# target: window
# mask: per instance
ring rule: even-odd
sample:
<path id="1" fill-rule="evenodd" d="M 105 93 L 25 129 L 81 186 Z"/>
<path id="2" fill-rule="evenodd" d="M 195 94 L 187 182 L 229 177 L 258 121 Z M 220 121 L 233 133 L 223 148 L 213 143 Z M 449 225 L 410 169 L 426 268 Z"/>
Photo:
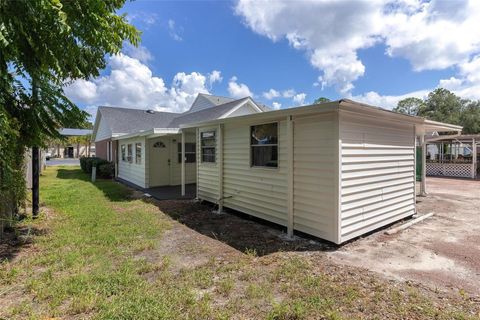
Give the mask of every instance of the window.
<path id="1" fill-rule="evenodd" d="M 135 163 L 137 164 L 141 164 L 142 160 L 142 144 L 140 143 L 136 143 L 135 146 Z"/>
<path id="2" fill-rule="evenodd" d="M 185 163 L 195 163 L 196 161 L 196 144 L 194 143 L 185 143 Z M 178 142 L 178 163 L 181 163 L 182 149 L 182 144 Z"/>
<path id="3" fill-rule="evenodd" d="M 278 167 L 278 123 L 269 123 L 271 124 L 266 124 L 251 126 L 251 166 L 268 167 Z"/>
<path id="4" fill-rule="evenodd" d="M 132 144 L 128 144 L 127 147 L 127 161 L 131 163 L 132 163 L 133 159 L 132 152 L 133 152 L 132 148 Z"/>
<path id="5" fill-rule="evenodd" d="M 121 146 L 121 153 L 122 161 L 126 161 L 126 147 L 123 143 Z"/>
<path id="6" fill-rule="evenodd" d="M 207 131 L 205 132 L 201 132 L 201 158 L 202 162 L 210 162 L 215 163 L 216 159 L 216 132 L 214 131 Z"/>

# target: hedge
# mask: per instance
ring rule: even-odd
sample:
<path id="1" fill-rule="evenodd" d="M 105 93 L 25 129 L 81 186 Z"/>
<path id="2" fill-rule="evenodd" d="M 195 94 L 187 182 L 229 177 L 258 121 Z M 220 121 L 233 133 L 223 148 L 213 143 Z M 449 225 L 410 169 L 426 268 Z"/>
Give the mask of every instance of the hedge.
<path id="1" fill-rule="evenodd" d="M 114 173 L 114 163 L 97 157 L 80 157 L 80 164 L 82 171 L 88 174 L 91 174 L 94 164 L 97 168 L 97 176 L 105 178 L 109 178 L 113 177 Z"/>

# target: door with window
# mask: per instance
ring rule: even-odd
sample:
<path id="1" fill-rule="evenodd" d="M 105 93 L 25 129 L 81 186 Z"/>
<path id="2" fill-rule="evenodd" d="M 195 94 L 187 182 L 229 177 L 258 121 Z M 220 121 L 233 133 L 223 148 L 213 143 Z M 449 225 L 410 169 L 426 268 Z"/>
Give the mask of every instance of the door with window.
<path id="1" fill-rule="evenodd" d="M 164 186 L 170 184 L 170 167 L 171 163 L 170 156 L 170 143 L 169 139 L 165 138 L 158 138 L 150 140 L 149 145 L 150 156 L 149 157 L 149 172 L 150 170 L 149 183 L 150 187 L 159 186 Z"/>

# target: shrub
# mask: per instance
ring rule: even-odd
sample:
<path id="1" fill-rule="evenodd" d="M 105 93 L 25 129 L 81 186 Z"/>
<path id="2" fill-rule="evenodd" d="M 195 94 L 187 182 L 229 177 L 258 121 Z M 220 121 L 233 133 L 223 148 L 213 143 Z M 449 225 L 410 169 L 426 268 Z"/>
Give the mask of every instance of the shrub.
<path id="1" fill-rule="evenodd" d="M 100 168 L 100 166 L 105 165 L 109 165 L 113 166 L 113 163 L 110 162 L 106 160 L 96 157 L 84 157 L 80 158 L 80 165 L 83 172 L 90 174 L 92 171 L 92 167 L 95 165 L 97 168 L 97 172 L 99 172 Z M 109 172 L 107 168 L 105 168 L 105 172 Z"/>
<path id="2" fill-rule="evenodd" d="M 99 177 L 106 178 L 111 178 L 115 175 L 114 174 L 115 167 L 113 162 L 110 162 L 106 161 L 106 163 L 104 163 L 97 165 L 97 173 Z"/>

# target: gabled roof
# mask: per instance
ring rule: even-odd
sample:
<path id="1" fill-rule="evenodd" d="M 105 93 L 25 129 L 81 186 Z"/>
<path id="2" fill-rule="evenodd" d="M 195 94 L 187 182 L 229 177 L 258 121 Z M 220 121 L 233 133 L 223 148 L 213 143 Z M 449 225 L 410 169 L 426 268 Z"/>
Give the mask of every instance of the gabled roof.
<path id="1" fill-rule="evenodd" d="M 190 113 L 199 111 L 216 106 L 225 104 L 226 103 L 234 101 L 235 99 L 227 97 L 217 96 L 208 94 L 200 93 L 199 93 L 192 104 L 189 110 L 184 113 Z"/>
<path id="2" fill-rule="evenodd" d="M 197 95 L 207 99 L 214 99 L 219 98 L 230 101 L 218 105 L 212 106 L 193 112 L 177 113 L 163 112 L 148 110 L 108 107 L 102 106 L 98 108 L 94 129 L 94 139 L 96 139 L 96 134 L 99 125 L 99 121 L 104 121 L 110 129 L 112 137 L 144 131 L 155 128 L 160 128 L 169 129 L 178 128 L 183 124 L 187 124 L 197 122 L 214 120 L 223 117 L 227 116 L 245 104 L 248 103 L 259 112 L 270 111 L 267 107 L 258 104 L 249 97 L 236 100 L 229 98 L 220 97 L 202 94 Z"/>

